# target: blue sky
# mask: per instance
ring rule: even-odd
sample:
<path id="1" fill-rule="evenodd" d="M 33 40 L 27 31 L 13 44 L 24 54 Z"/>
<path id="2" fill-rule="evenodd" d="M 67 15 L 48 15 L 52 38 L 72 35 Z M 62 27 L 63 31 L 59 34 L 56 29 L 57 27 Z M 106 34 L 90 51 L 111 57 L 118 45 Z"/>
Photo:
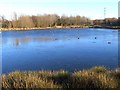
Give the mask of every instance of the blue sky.
<path id="1" fill-rule="evenodd" d="M 4 15 L 7 19 L 12 19 L 13 13 L 14 12 L 15 12 L 19 15 L 18 16 L 22 14 L 27 15 L 32 15 L 45 14 L 52 14 L 65 15 L 69 16 L 73 15 L 79 15 L 88 17 L 92 19 L 100 19 L 104 18 L 104 6 L 106 9 L 106 17 L 118 17 L 118 1 L 120 0 L 0 0 L 0 15 Z"/>

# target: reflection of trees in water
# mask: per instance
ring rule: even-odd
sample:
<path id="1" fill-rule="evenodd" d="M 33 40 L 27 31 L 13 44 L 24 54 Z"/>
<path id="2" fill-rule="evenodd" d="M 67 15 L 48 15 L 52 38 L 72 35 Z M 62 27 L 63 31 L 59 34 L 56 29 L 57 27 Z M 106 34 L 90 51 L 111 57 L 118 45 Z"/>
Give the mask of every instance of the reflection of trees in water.
<path id="1" fill-rule="evenodd" d="M 15 41 L 15 46 L 19 46 L 21 44 L 27 44 L 31 42 L 50 42 L 55 40 L 57 39 L 52 38 L 52 39 L 48 37 L 43 37 L 39 38 L 16 38 Z"/>
<path id="2" fill-rule="evenodd" d="M 66 37 L 64 38 L 57 38 L 53 37 L 55 38 L 47 37 L 37 37 L 31 38 L 26 37 L 22 38 L 16 38 L 15 41 L 15 46 L 18 46 L 23 44 L 27 44 L 32 42 L 45 43 L 59 41 L 59 40 L 62 41 L 68 41 L 72 39 L 79 40 L 80 38 L 79 37 L 71 38 Z"/>
<path id="3" fill-rule="evenodd" d="M 2 45 L 2 36 L 0 34 L 0 45 Z"/>
<path id="4" fill-rule="evenodd" d="M 22 38 L 16 38 L 15 41 L 15 46 L 18 46 L 23 44 L 27 44 L 32 42 L 45 43 L 59 41 L 59 40 L 62 41 L 68 41 L 72 39 L 77 39 L 75 40 L 81 39 L 79 37 L 77 38 L 78 37 L 72 38 L 67 38 L 69 37 L 61 38 L 57 38 L 53 37 L 55 38 L 47 37 L 39 37 L 31 38 L 26 37 Z"/>
<path id="5" fill-rule="evenodd" d="M 33 40 L 30 38 L 24 38 L 19 41 L 23 44 L 27 44 Z"/>
<path id="6" fill-rule="evenodd" d="M 43 37 L 39 38 L 33 38 L 34 41 L 43 42 L 50 42 L 56 40 L 53 38 L 46 37 Z"/>
<path id="7" fill-rule="evenodd" d="M 16 38 L 16 46 L 19 46 L 19 39 Z"/>
<path id="8" fill-rule="evenodd" d="M 18 46 L 21 44 L 27 44 L 32 41 L 31 40 L 30 38 L 21 38 L 23 39 L 16 38 L 15 41 L 15 45 Z"/>

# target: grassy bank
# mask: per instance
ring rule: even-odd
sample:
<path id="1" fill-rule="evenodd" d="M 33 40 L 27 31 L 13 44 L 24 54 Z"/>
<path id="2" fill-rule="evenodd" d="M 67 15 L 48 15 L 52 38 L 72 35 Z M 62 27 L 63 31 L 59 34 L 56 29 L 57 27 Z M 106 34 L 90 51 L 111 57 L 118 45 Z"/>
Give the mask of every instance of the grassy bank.
<path id="1" fill-rule="evenodd" d="M 67 26 L 65 27 L 60 26 L 56 27 L 52 27 L 38 28 L 0 28 L 0 31 L 22 31 L 35 30 L 42 30 L 55 29 L 60 29 L 73 28 L 98 28 L 107 29 L 111 29 L 120 30 L 120 27 L 108 27 L 94 26 Z"/>
<path id="2" fill-rule="evenodd" d="M 89 26 L 56 26 L 54 27 L 48 27 L 40 28 L 42 27 L 34 28 L 0 28 L 0 31 L 20 31 L 33 30 L 40 30 L 53 29 L 58 29 L 71 28 L 89 28 Z"/>
<path id="3" fill-rule="evenodd" d="M 7 88 L 11 89 L 12 88 L 22 88 L 26 89 L 31 88 L 86 88 L 86 89 L 88 88 L 92 90 L 93 88 L 99 90 L 103 90 L 107 88 L 107 89 L 116 88 L 120 88 L 120 70 L 118 69 L 114 70 L 114 71 L 106 69 L 105 67 L 97 67 L 93 68 L 90 68 L 92 69 L 79 71 L 73 73 L 69 73 L 65 71 L 48 71 L 30 72 L 14 72 L 7 75 L 2 75 L 2 87 L 3 89 Z"/>
<path id="4" fill-rule="evenodd" d="M 91 28 L 98 28 L 111 29 L 116 29 L 120 30 L 120 26 L 105 26 L 97 25 L 93 25 L 95 26 L 91 26 Z"/>

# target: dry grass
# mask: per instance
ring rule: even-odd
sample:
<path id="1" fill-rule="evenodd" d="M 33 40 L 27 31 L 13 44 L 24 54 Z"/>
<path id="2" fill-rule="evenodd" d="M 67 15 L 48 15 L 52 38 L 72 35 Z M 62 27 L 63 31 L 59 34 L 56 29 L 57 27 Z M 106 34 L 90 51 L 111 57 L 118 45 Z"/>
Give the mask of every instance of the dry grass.
<path id="1" fill-rule="evenodd" d="M 48 71 L 30 72 L 14 72 L 7 75 L 2 75 L 2 88 L 9 88 L 7 89 L 16 88 L 21 88 L 25 89 L 30 88 L 85 88 L 85 89 L 89 88 L 90 90 L 95 89 L 99 90 L 115 88 L 120 88 L 120 69 L 118 69 L 114 71 L 109 70 L 104 67 L 96 67 L 89 70 L 84 70 L 76 72 L 75 72 L 71 74 L 65 71 Z"/>
<path id="2" fill-rule="evenodd" d="M 52 80 L 49 80 L 49 82 L 46 78 L 42 78 L 37 75 L 34 74 L 36 73 L 31 74 L 33 73 L 28 74 L 30 73 L 15 72 L 13 73 L 12 73 L 6 76 L 4 74 L 2 77 L 2 87 L 5 88 L 56 88 L 60 87 L 58 86 L 55 84 L 54 84 Z"/>
<path id="3" fill-rule="evenodd" d="M 103 88 L 101 89 L 108 88 L 116 88 L 117 87 L 117 83 L 113 78 L 106 74 L 100 73 L 99 74 L 94 72 L 84 71 L 79 71 L 81 72 L 77 72 L 73 74 L 72 83 L 71 87 L 72 85 L 72 87 L 83 88 L 92 88 L 90 89 L 95 88 L 99 88 L 97 89 Z"/>

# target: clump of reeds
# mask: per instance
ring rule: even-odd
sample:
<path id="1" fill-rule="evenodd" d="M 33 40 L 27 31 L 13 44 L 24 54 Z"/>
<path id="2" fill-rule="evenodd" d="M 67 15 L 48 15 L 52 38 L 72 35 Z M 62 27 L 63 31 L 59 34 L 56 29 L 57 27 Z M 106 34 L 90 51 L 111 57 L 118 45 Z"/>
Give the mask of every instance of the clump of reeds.
<path id="1" fill-rule="evenodd" d="M 6 76 L 4 74 L 2 77 L 2 88 L 59 88 L 57 87 L 61 88 L 60 87 L 53 83 L 54 82 L 49 80 L 49 82 L 47 79 L 39 77 L 40 76 L 30 73 L 29 75 L 29 73 L 15 72 L 13 73 L 12 73 Z"/>
<path id="2" fill-rule="evenodd" d="M 90 71 L 78 71 L 80 72 L 75 72 L 73 75 L 72 79 L 72 83 L 71 87 L 76 88 L 74 87 L 79 88 L 90 88 L 91 89 L 95 88 L 99 89 L 112 88 L 116 88 L 117 87 L 116 84 L 117 86 L 116 82 L 113 77 L 111 77 L 105 73 L 98 73 Z"/>

